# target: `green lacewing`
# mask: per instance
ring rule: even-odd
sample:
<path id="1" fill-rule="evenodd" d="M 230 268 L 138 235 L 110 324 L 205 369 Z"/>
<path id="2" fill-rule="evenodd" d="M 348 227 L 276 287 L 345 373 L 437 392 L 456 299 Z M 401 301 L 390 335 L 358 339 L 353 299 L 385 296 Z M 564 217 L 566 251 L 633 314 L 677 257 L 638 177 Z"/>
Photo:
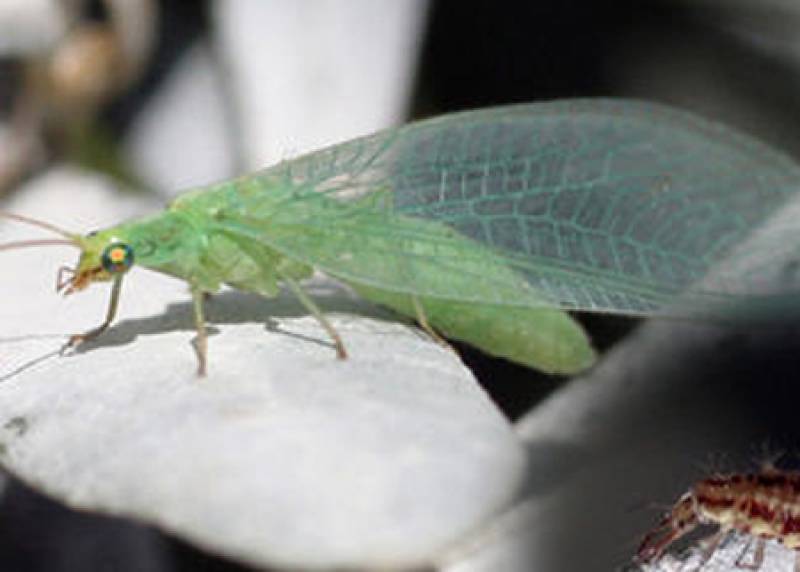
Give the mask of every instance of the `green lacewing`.
<path id="1" fill-rule="evenodd" d="M 246 176 L 184 193 L 158 214 L 85 235 L 66 232 L 51 225 L 9 213 L 3 215 L 60 234 L 63 238 L 11 243 L 2 248 L 69 243 L 82 250 L 76 269 L 61 269 L 59 289 L 70 294 L 98 281 L 112 281 L 112 293 L 106 319 L 100 327 L 69 339 L 72 346 L 101 333 L 114 319 L 123 276 L 135 264 L 187 280 L 193 295 L 200 373 L 207 369 L 203 296 L 225 285 L 274 297 L 282 283 L 292 290 L 333 338 L 339 358 L 346 355 L 343 341 L 300 284 L 317 269 L 353 287 L 361 296 L 416 319 L 430 334 L 463 340 L 492 354 L 549 372 L 570 374 L 591 366 L 596 356 L 584 331 L 566 311 L 577 310 L 640 316 L 658 312 L 703 277 L 794 196 L 800 177 L 800 168 L 790 158 L 745 135 L 691 114 L 652 103 L 605 98 L 514 105 L 457 113 L 410 124 L 332 146 Z M 698 305 L 739 291 L 755 274 L 724 272 L 695 292 Z M 799 225 L 789 224 L 778 239 L 763 243 L 755 258 L 767 261 L 780 246 L 796 244 Z"/>

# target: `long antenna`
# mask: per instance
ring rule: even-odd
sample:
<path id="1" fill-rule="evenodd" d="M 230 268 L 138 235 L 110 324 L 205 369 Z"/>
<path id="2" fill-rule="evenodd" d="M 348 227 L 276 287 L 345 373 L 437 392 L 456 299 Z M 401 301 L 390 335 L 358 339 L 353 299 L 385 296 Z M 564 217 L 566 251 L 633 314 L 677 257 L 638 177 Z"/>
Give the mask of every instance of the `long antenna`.
<path id="1" fill-rule="evenodd" d="M 68 238 L 72 243 L 76 243 L 77 233 L 72 233 L 49 223 L 28 217 L 4 211 L 0 211 L 0 217 L 5 218 L 47 230 Z"/>
<path id="2" fill-rule="evenodd" d="M 18 241 L 0 244 L 0 251 L 31 247 L 46 246 L 61 246 L 65 245 L 72 246 L 78 246 L 76 242 L 71 240 L 53 239 L 38 239 L 34 240 Z"/>

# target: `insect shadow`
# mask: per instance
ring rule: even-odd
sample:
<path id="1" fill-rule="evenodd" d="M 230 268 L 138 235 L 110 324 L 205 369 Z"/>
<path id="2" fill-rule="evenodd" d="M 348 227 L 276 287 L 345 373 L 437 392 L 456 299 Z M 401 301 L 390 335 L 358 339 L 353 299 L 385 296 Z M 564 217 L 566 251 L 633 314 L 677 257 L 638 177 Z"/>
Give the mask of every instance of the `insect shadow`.
<path id="1" fill-rule="evenodd" d="M 319 339 L 294 332 L 281 325 L 280 319 L 304 317 L 309 313 L 290 292 L 282 292 L 274 298 L 266 299 L 260 295 L 231 290 L 226 290 L 210 297 L 207 306 L 207 320 L 209 324 L 209 334 L 213 335 L 219 332 L 218 326 L 259 323 L 263 323 L 266 330 L 295 338 L 307 343 L 314 343 L 334 348 L 321 331 Z M 126 345 L 135 341 L 137 337 L 178 331 L 195 332 L 191 301 L 170 303 L 164 311 L 147 317 L 124 319 L 113 325 L 98 338 L 87 342 L 71 350 L 69 354 L 85 354 L 99 349 Z M 340 285 L 334 283 L 312 284 L 308 291 L 326 313 L 346 313 L 388 322 L 408 321 L 387 310 L 357 298 Z M 45 361 L 59 357 L 59 348 L 33 358 L 0 377 L 0 382 L 9 381 L 25 371 Z M 54 337 L 64 341 L 65 335 L 47 335 L 41 336 L 25 336 L 34 339 Z M 22 341 L 17 337 L 13 339 L 0 341 Z"/>
<path id="2" fill-rule="evenodd" d="M 289 292 L 282 292 L 275 298 L 266 299 L 260 295 L 230 290 L 209 297 L 206 315 L 210 334 L 220 333 L 217 326 L 257 323 L 263 323 L 267 330 L 333 348 L 322 332 L 319 339 L 289 331 L 278 322 L 282 318 L 296 318 L 310 315 L 300 302 Z M 90 352 L 97 349 L 128 344 L 139 336 L 158 334 L 176 331 L 195 331 L 192 315 L 192 301 L 170 303 L 163 312 L 152 316 L 123 320 L 112 326 L 98 338 L 74 348 L 77 354 Z M 344 313 L 396 322 L 398 317 L 389 311 L 349 296 L 343 288 L 333 285 L 309 290 L 326 313 Z"/>

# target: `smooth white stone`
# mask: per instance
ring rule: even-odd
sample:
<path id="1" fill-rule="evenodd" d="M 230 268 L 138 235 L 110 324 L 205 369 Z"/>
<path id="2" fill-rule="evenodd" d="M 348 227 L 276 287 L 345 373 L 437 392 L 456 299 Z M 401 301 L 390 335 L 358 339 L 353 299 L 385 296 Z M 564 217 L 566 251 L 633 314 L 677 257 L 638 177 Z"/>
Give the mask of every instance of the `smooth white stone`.
<path id="1" fill-rule="evenodd" d="M 225 90 L 221 84 L 221 73 L 208 47 L 199 43 L 185 53 L 172 72 L 151 98 L 125 139 L 124 146 L 132 166 L 145 182 L 166 195 L 173 196 L 190 187 L 210 184 L 234 175 L 235 160 L 232 127 L 229 122 Z"/>
<path id="2" fill-rule="evenodd" d="M 37 55 L 46 51 L 59 41 L 67 31 L 68 23 L 64 13 L 63 7 L 58 0 L 3 0 L 0 4 L 0 56 L 22 56 Z"/>
<path id="3" fill-rule="evenodd" d="M 401 2 L 374 2 L 370 0 L 351 0 L 345 3 L 331 0 L 231 0 L 213 4 L 218 44 L 228 70 L 229 88 L 235 100 L 239 121 L 237 132 L 243 139 L 247 165 L 251 168 L 260 168 L 302 153 L 399 123 L 405 118 L 427 10 L 427 0 L 408 0 Z"/>

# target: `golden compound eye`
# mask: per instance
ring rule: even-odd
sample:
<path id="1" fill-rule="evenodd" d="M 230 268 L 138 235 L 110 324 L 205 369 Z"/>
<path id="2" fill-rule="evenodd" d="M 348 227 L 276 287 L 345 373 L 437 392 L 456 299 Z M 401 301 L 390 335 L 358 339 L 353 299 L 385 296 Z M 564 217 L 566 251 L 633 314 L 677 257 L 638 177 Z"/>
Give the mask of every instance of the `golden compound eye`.
<path id="1" fill-rule="evenodd" d="M 134 256 L 132 248 L 126 244 L 122 243 L 115 243 L 106 247 L 101 256 L 101 263 L 103 268 L 111 274 L 117 274 L 125 272 L 133 265 L 134 260 Z"/>

